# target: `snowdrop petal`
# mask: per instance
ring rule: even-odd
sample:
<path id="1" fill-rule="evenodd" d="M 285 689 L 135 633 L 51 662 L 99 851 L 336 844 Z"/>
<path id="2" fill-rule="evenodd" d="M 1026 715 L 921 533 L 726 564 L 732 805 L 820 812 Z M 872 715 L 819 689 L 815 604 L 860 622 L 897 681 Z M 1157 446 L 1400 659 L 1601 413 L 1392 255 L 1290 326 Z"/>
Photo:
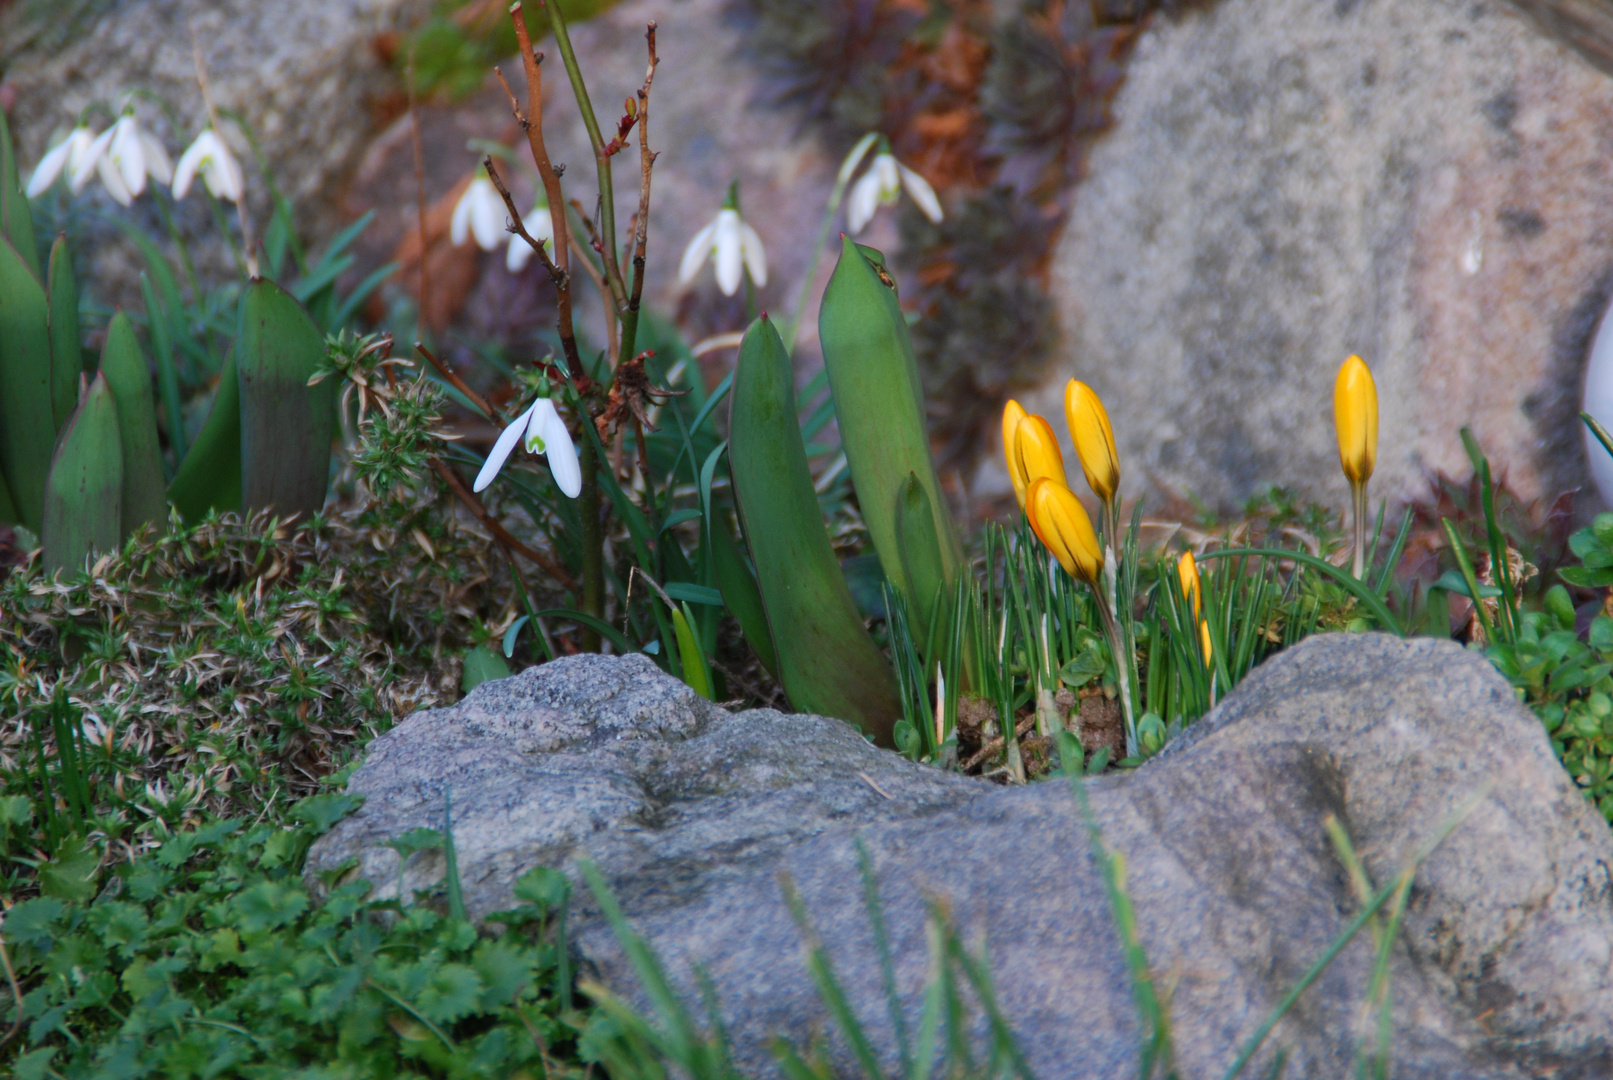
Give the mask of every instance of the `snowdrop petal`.
<path id="1" fill-rule="evenodd" d="M 121 172 L 110 155 L 102 155 L 96 165 L 96 171 L 110 196 L 121 205 L 127 207 L 132 205 L 133 195 L 125 183 Z"/>
<path id="2" fill-rule="evenodd" d="M 67 166 L 69 157 L 73 150 L 78 131 L 76 131 L 49 151 L 39 162 L 30 179 L 26 189 L 26 195 L 30 198 L 36 197 L 48 189 Z"/>
<path id="3" fill-rule="evenodd" d="M 542 426 L 541 437 L 542 449 L 557 485 L 566 496 L 574 499 L 579 495 L 581 487 L 581 473 L 579 459 L 573 442 L 563 420 L 549 399 L 540 399 L 539 406 L 547 405 L 546 409 L 540 409 L 534 420 L 533 427 Z"/>
<path id="4" fill-rule="evenodd" d="M 131 114 L 126 114 L 113 126 L 114 134 L 107 154 L 117 167 L 128 190 L 133 196 L 143 193 L 147 176 L 144 147 L 136 118 Z"/>
<path id="5" fill-rule="evenodd" d="M 706 260 L 711 255 L 716 222 L 712 221 L 700 229 L 691 240 L 687 246 L 681 260 L 678 275 L 681 285 L 691 282 Z"/>
<path id="6" fill-rule="evenodd" d="M 474 185 L 474 181 L 456 204 L 451 218 L 450 229 L 450 238 L 453 246 L 462 246 L 468 237 L 473 206 L 470 196 Z"/>
<path id="7" fill-rule="evenodd" d="M 530 260 L 533 254 L 533 250 L 526 240 L 518 235 L 512 235 L 509 241 L 506 258 L 506 268 L 512 274 L 521 272 Z"/>
<path id="8" fill-rule="evenodd" d="M 503 203 L 490 181 L 479 177 L 472 185 L 477 192 L 471 216 L 471 229 L 480 248 L 489 252 L 497 250 L 506 235 L 505 225 L 506 213 Z"/>
<path id="9" fill-rule="evenodd" d="M 70 162 L 69 175 L 70 189 L 75 195 L 82 190 L 92 176 L 96 174 L 110 144 L 116 127 L 108 129 L 95 138 L 75 160 Z"/>
<path id="10" fill-rule="evenodd" d="M 894 156 L 887 152 L 877 155 L 869 173 L 877 177 L 879 193 L 879 201 L 886 205 L 894 205 L 900 193 L 900 168 Z"/>
<path id="11" fill-rule="evenodd" d="M 488 486 L 500 471 L 526 431 L 536 406 L 524 413 L 501 433 L 473 484 L 473 491 L 479 493 Z"/>
<path id="12" fill-rule="evenodd" d="M 207 160 L 211 146 L 212 131 L 204 131 L 182 154 L 175 168 L 171 187 L 173 198 L 177 201 L 185 198 L 201 165 Z"/>
<path id="13" fill-rule="evenodd" d="M 767 276 L 765 249 L 757 232 L 747 223 L 741 222 L 741 248 L 745 265 L 755 285 L 759 288 L 766 284 Z"/>
<path id="14" fill-rule="evenodd" d="M 837 176 L 837 183 L 844 184 L 849 182 L 853 174 L 877 139 L 877 135 L 871 132 L 864 135 L 854 146 L 843 161 Z"/>
<path id="15" fill-rule="evenodd" d="M 218 150 L 204 167 L 203 174 L 210 192 L 216 197 L 239 203 L 244 199 L 244 177 L 239 164 L 222 140 L 214 138 Z"/>
<path id="16" fill-rule="evenodd" d="M 554 235 L 555 235 L 552 216 L 546 204 L 534 207 L 524 220 L 529 233 L 546 247 L 552 251 Z"/>
<path id="17" fill-rule="evenodd" d="M 139 138 L 145 157 L 145 170 L 153 180 L 166 185 L 171 183 L 175 167 L 165 149 L 154 136 L 141 132 Z"/>
<path id="18" fill-rule="evenodd" d="M 714 234 L 716 277 L 720 290 L 727 296 L 734 296 L 742 283 L 743 255 L 741 250 L 742 224 L 737 212 L 731 209 L 724 209 L 717 215 Z"/>
<path id="19" fill-rule="evenodd" d="M 871 219 L 878 205 L 879 197 L 879 181 L 875 173 L 871 170 L 854 184 L 847 201 L 847 230 L 854 235 L 861 232 Z"/>
<path id="20" fill-rule="evenodd" d="M 922 176 L 905 166 L 899 165 L 900 174 L 903 187 L 925 215 L 933 222 L 939 223 L 942 219 L 942 209 L 934 189 Z"/>

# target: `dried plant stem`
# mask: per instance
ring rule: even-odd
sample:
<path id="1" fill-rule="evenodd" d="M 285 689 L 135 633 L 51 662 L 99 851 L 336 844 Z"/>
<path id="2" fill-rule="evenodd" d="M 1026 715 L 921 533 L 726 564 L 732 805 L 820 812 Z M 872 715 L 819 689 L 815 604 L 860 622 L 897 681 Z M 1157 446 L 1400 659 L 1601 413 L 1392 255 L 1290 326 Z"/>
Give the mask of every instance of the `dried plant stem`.
<path id="1" fill-rule="evenodd" d="M 497 423 L 497 416 L 489 404 L 441 361 L 421 342 L 417 341 L 414 346 L 427 360 L 440 375 L 462 394 L 489 420 Z"/>
<path id="2" fill-rule="evenodd" d="M 549 573 L 566 589 L 576 592 L 579 584 L 556 560 L 524 544 L 512 535 L 467 486 L 453 469 L 439 459 L 434 458 L 430 460 L 433 467 L 464 504 L 493 535 L 497 543 L 522 555 Z"/>
<path id="3" fill-rule="evenodd" d="M 646 28 L 647 66 L 644 82 L 637 92 L 640 159 L 640 189 L 638 210 L 634 218 L 632 268 L 633 278 L 631 291 L 621 315 L 622 327 L 618 365 L 627 361 L 635 352 L 637 327 L 643 293 L 652 172 L 657 153 L 651 151 L 648 144 L 649 100 L 655 72 L 659 62 L 656 49 L 656 22 L 650 21 Z"/>
<path id="4" fill-rule="evenodd" d="M 423 149 L 415 92 L 414 48 L 412 44 L 406 74 L 407 92 L 416 185 L 416 195 L 420 252 L 420 263 L 419 322 L 424 330 L 430 306 L 431 292 L 428 265 L 427 206 L 424 176 Z M 435 366 L 442 370 L 434 358 L 430 358 Z"/>

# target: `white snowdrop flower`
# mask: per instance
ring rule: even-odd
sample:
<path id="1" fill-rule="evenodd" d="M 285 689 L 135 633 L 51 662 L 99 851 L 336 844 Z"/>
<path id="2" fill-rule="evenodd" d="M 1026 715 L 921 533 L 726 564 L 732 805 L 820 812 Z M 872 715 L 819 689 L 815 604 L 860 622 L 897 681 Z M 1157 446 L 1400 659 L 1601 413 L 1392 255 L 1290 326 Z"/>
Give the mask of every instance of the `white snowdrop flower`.
<path id="1" fill-rule="evenodd" d="M 478 173 L 468 186 L 456 205 L 451 219 L 450 236 L 453 246 L 462 246 L 469 235 L 474 237 L 477 244 L 484 251 L 495 251 L 505 236 L 506 210 L 502 199 L 484 169 L 478 169 Z"/>
<path id="2" fill-rule="evenodd" d="M 148 177 L 166 185 L 173 181 L 173 166 L 166 152 L 156 139 L 142 130 L 135 115 L 130 111 L 123 114 L 115 124 L 100 135 L 87 147 L 70 175 L 70 186 L 75 193 L 82 190 L 94 171 L 115 201 L 126 206 L 144 191 Z"/>
<path id="3" fill-rule="evenodd" d="M 886 145 L 881 147 L 867 171 L 852 187 L 847 202 L 847 227 L 852 234 L 861 232 L 879 207 L 896 205 L 903 189 L 933 223 L 942 220 L 942 209 L 934 189 L 923 177 L 897 161 Z"/>
<path id="4" fill-rule="evenodd" d="M 37 165 L 26 188 L 26 195 L 31 199 L 48 190 L 58 177 L 65 172 L 70 178 L 75 174 L 86 153 L 95 142 L 96 137 L 87 126 L 80 124 L 66 138 L 48 151 Z"/>
<path id="5" fill-rule="evenodd" d="M 528 233 L 537 240 L 552 254 L 554 235 L 553 220 L 546 200 L 540 195 L 538 202 L 523 221 Z M 505 263 L 509 272 L 518 273 L 527 265 L 534 253 L 532 246 L 518 234 L 511 234 Z"/>
<path id="6" fill-rule="evenodd" d="M 743 221 L 730 196 L 730 204 L 721 209 L 715 219 L 696 233 L 684 252 L 679 269 L 679 281 L 685 284 L 691 282 L 709 257 L 714 261 L 718 285 L 724 295 L 733 296 L 741 285 L 743 272 L 747 269 L 756 287 L 765 286 L 767 278 L 765 249 L 759 236 L 751 226 Z"/>
<path id="7" fill-rule="evenodd" d="M 528 453 L 546 454 L 549 467 L 561 491 L 570 498 L 576 498 L 581 490 L 581 470 L 576 450 L 565 424 L 549 397 L 539 397 L 531 407 L 501 433 L 473 485 L 473 490 L 478 493 L 484 490 L 498 474 L 519 442 L 524 439 Z"/>
<path id="8" fill-rule="evenodd" d="M 239 203 L 244 196 L 244 174 L 237 160 L 222 138 L 210 127 L 203 131 L 183 153 L 174 172 L 172 189 L 175 200 L 184 200 L 197 174 L 201 176 L 209 191 L 216 197 Z"/>

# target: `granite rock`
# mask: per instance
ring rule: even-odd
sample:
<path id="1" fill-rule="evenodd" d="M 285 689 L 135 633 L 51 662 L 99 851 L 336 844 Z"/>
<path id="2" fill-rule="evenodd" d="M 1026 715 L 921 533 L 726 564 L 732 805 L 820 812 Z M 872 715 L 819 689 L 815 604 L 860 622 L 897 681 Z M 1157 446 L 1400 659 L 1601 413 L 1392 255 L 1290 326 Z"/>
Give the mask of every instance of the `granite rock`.
<path id="1" fill-rule="evenodd" d="M 1457 431 L 1467 423 L 1522 496 L 1548 495 L 1583 483 L 1586 465 L 1575 416 L 1586 354 L 1613 287 L 1613 172 L 1604 134 L 1613 122 L 1613 79 L 1504 0 L 1227 0 L 1156 21 L 1139 41 L 1114 107 L 1115 125 L 1096 144 L 1056 255 L 1052 291 L 1064 323 L 1067 354 L 1050 386 L 1025 404 L 1052 417 L 1062 416 L 1061 387 L 1072 376 L 1093 384 L 1111 410 L 1129 495 L 1153 485 L 1228 507 L 1270 482 L 1342 506 L 1348 500 L 1333 442 L 1330 386 L 1338 365 L 1353 351 L 1365 357 L 1377 377 L 1382 411 L 1376 493 L 1414 497 L 1436 469 L 1460 478 L 1470 471 Z"/>
<path id="2" fill-rule="evenodd" d="M 504 905 L 515 875 L 540 862 L 574 871 L 577 855 L 592 858 L 687 994 L 697 962 L 713 979 L 743 1072 L 772 1074 L 769 1040 L 779 1033 L 800 1043 L 832 1027 L 802 968 L 802 937 L 781 896 L 780 873 L 792 878 L 861 1019 L 887 1063 L 896 1054 L 857 873 L 856 838 L 869 849 L 911 1024 L 926 975 L 925 902 L 941 898 L 967 940 L 988 947 L 999 1000 L 1037 1076 L 1136 1076 L 1136 1016 L 1110 908 L 1068 787 L 1058 781 L 1009 790 L 919 766 L 872 747 L 839 721 L 765 711 L 730 713 L 707 704 L 641 658 L 572 657 L 480 688 L 456 708 L 416 716 L 376 742 L 350 787 L 369 799 L 312 850 L 309 877 L 351 858 L 384 893 L 397 874 L 396 854 L 375 845 L 414 826 L 440 824 L 443 786 L 451 783 L 466 902 L 479 913 Z M 1220 1075 L 1261 1020 L 1355 915 L 1358 906 L 1322 828 L 1329 813 L 1345 825 L 1375 882 L 1384 883 L 1457 812 L 1468 814 L 1416 872 L 1406 922 L 1392 955 L 1395 1075 L 1405 1077 L 1603 1077 L 1613 1070 L 1613 837 L 1555 760 L 1542 728 L 1482 657 L 1440 640 L 1336 635 L 1313 638 L 1271 660 L 1145 768 L 1086 784 L 1106 845 L 1125 854 L 1141 941 L 1168 990 L 1181 1076 Z M 1281 1046 L 1292 1076 L 1340 1076 L 1350 1072 L 1374 951 L 1364 938 L 1346 948 L 1275 1030 L 1252 1075 L 1264 1075 Z M 612 934 L 579 888 L 574 941 L 590 972 L 616 991 L 644 1000 Z M 442 867 L 429 852 L 409 864 L 409 887 L 427 887 Z M 830 1051 L 851 1071 L 846 1047 L 831 1038 Z"/>

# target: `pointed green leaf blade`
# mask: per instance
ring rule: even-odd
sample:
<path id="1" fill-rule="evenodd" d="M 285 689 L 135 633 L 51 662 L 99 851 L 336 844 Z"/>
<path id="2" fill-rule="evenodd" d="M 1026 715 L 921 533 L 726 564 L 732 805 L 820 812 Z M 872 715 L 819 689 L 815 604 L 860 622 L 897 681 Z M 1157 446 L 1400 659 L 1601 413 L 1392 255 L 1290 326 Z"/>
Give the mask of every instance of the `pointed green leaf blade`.
<path id="1" fill-rule="evenodd" d="M 104 375 L 97 375 L 63 433 L 51 465 L 45 501 L 42 540 L 44 569 L 48 572 L 79 570 L 92 553 L 115 551 L 120 542 L 123 463 L 116 405 Z"/>
<path id="2" fill-rule="evenodd" d="M 709 523 L 714 569 L 724 603 L 739 623 L 741 632 L 766 670 L 778 679 L 778 662 L 769 630 L 763 601 L 754 576 L 724 514 L 713 514 L 718 520 Z"/>
<path id="3" fill-rule="evenodd" d="M 140 349 L 136 333 L 130 319 L 119 310 L 109 325 L 100 363 L 100 374 L 107 382 L 117 407 L 123 460 L 122 510 L 121 529 L 125 536 L 150 523 L 161 528 L 169 516 L 159 442 L 151 372 Z"/>
<path id="4" fill-rule="evenodd" d="M 29 206 L 23 190 L 9 128 L 4 109 L 0 109 L 0 234 L 9 239 L 36 278 L 41 277 L 35 234 Z"/>
<path id="5" fill-rule="evenodd" d="M 11 243 L 0 238 L 0 471 L 4 471 L 21 523 L 38 532 L 42 519 L 45 483 L 56 435 L 50 388 L 51 365 L 47 299 L 40 281 Z"/>
<path id="6" fill-rule="evenodd" d="M 935 518 L 928 495 L 918 477 L 910 472 L 897 494 L 896 533 L 904 578 L 908 584 L 907 594 L 916 619 L 915 632 L 920 641 L 927 641 L 931 625 L 944 626 L 950 622 L 944 616 L 936 620 L 937 610 L 950 594 L 941 540 L 936 529 Z M 931 656 L 931 646 L 926 644 L 925 657 Z"/>
<path id="7" fill-rule="evenodd" d="M 892 281 L 878 252 L 857 245 L 846 238 L 840 260 L 825 292 L 820 313 L 820 337 L 844 450 L 871 539 L 886 571 L 916 610 L 927 606 L 909 587 L 897 535 L 898 492 L 911 474 L 922 487 L 933 513 L 946 582 L 951 585 L 962 562 L 962 549 L 944 502 L 931 457 L 916 359 Z"/>
<path id="8" fill-rule="evenodd" d="M 205 517 L 211 510 L 239 512 L 242 506 L 241 420 L 239 380 L 233 352 L 226 356 L 209 415 L 168 489 L 168 499 L 190 523 Z"/>
<path id="9" fill-rule="evenodd" d="M 327 490 L 334 415 L 335 380 L 328 378 L 313 388 L 307 385 L 325 354 L 324 339 L 307 313 L 293 297 L 271 281 L 261 278 L 250 283 L 243 295 L 236 349 L 241 407 L 242 502 L 248 511 L 271 509 L 282 515 L 312 516 L 322 508 Z"/>
<path id="10" fill-rule="evenodd" d="M 60 234 L 53 245 L 50 254 L 48 277 L 48 323 L 51 353 L 51 395 L 55 430 L 59 433 L 76 407 L 80 377 L 83 367 L 78 293 L 65 234 Z"/>
<path id="11" fill-rule="evenodd" d="M 468 694 L 483 682 L 498 679 L 508 678 L 511 673 L 503 655 L 496 649 L 486 644 L 471 649 L 466 653 L 463 663 L 461 684 L 463 693 Z"/>
<path id="12" fill-rule="evenodd" d="M 892 728 L 902 713 L 894 677 L 860 619 L 826 533 L 799 432 L 792 371 L 788 355 L 774 325 L 764 316 L 749 328 L 742 344 L 731 398 L 731 468 L 746 535 L 755 565 L 784 688 L 794 708 L 846 719 L 860 726 L 882 745 L 892 745 Z"/>

